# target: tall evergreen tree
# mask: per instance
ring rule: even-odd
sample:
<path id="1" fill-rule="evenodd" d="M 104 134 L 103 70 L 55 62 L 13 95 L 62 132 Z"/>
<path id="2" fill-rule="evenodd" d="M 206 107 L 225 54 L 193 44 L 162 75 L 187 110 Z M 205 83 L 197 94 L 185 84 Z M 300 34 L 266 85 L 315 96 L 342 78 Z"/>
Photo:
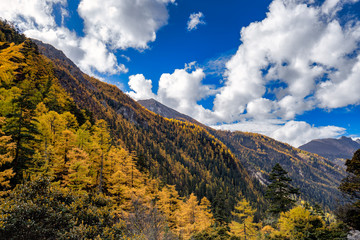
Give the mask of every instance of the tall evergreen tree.
<path id="1" fill-rule="evenodd" d="M 344 193 L 346 197 L 347 203 L 338 210 L 338 214 L 341 219 L 355 229 L 360 230 L 360 149 L 354 153 L 353 158 L 347 160 L 345 164 L 347 168 L 346 169 L 348 176 L 343 179 L 339 189 Z"/>
<path id="2" fill-rule="evenodd" d="M 275 214 L 273 215 L 278 215 L 279 213 L 287 211 L 294 205 L 295 201 L 292 197 L 299 194 L 299 189 L 293 187 L 289 184 L 292 180 L 287 174 L 287 173 L 278 162 L 273 168 L 270 174 L 269 178 L 271 182 L 267 187 L 267 190 L 265 196 L 270 202 L 270 206 L 268 210 L 269 212 Z"/>
<path id="3" fill-rule="evenodd" d="M 5 131 L 7 135 L 11 135 L 15 143 L 15 154 L 13 162 L 13 168 L 16 174 L 14 178 L 17 183 L 22 179 L 23 172 L 30 160 L 32 155 L 34 154 L 34 150 L 31 145 L 36 140 L 35 136 L 39 133 L 37 127 L 35 123 L 35 110 L 37 103 L 39 97 L 36 91 L 33 87 L 29 79 L 34 77 L 27 76 L 27 79 L 22 82 L 21 86 L 22 90 L 21 95 L 14 99 L 13 100 L 14 111 L 7 116 L 7 123 L 5 127 Z"/>

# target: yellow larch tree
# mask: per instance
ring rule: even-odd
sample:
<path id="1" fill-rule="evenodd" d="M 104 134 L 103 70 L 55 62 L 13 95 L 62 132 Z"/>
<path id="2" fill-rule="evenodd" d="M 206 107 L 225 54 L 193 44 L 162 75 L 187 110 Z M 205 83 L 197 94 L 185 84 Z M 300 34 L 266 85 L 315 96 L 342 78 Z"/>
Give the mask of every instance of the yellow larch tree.
<path id="1" fill-rule="evenodd" d="M 157 205 L 159 209 L 164 215 L 165 216 L 168 223 L 168 227 L 171 229 L 175 229 L 178 224 L 177 219 L 178 221 L 177 213 L 178 215 L 178 210 L 180 207 L 181 200 L 179 195 L 175 188 L 175 185 L 165 185 L 167 186 L 163 187 L 161 191 L 159 191 L 158 202 L 157 200 Z"/>
<path id="2" fill-rule="evenodd" d="M 211 226 L 213 222 L 212 215 L 210 211 L 210 203 L 205 197 L 202 199 L 200 205 L 196 196 L 192 193 L 186 201 L 181 203 L 177 213 L 178 221 L 178 227 L 177 231 L 182 238 L 188 239 L 195 233 L 205 230 Z"/>
<path id="3" fill-rule="evenodd" d="M 88 189 L 91 183 L 91 179 L 89 175 L 89 169 L 90 165 L 89 158 L 88 154 L 84 151 L 80 149 L 75 147 L 68 152 L 68 162 L 66 163 L 67 173 L 64 177 L 64 185 L 76 190 L 81 190 Z"/>
<path id="4" fill-rule="evenodd" d="M 6 136 L 2 130 L 2 126 L 5 122 L 5 118 L 1 117 L 0 118 L 0 165 L 1 169 L 3 169 L 0 173 L 0 197 L 8 193 L 10 186 L 10 182 L 11 178 L 13 178 L 15 174 L 12 169 L 9 165 L 10 165 L 14 158 L 14 155 L 15 143 L 12 142 L 11 136 Z"/>
<path id="5" fill-rule="evenodd" d="M 93 127 L 92 143 L 93 142 L 91 158 L 92 158 L 92 168 L 95 179 L 94 180 L 98 192 L 101 193 L 103 192 L 104 182 L 104 167 L 108 152 L 109 152 L 111 144 L 110 143 L 110 134 L 108 128 L 107 122 L 104 120 L 98 120 Z"/>
<path id="6" fill-rule="evenodd" d="M 235 207 L 235 211 L 231 212 L 235 220 L 230 223 L 229 225 L 230 229 L 230 233 L 238 237 L 240 237 L 246 239 L 256 239 L 256 234 L 261 227 L 261 223 L 254 223 L 254 214 L 256 210 L 251 207 L 249 202 L 244 198 L 242 200 L 238 201 L 237 205 Z"/>

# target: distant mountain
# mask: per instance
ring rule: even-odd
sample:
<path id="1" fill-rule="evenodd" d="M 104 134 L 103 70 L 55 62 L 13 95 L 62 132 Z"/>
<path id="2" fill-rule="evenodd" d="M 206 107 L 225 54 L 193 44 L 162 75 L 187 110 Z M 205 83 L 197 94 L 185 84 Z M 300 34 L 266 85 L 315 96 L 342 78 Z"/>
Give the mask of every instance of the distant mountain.
<path id="1" fill-rule="evenodd" d="M 152 111 L 167 118 L 172 118 L 199 124 L 215 137 L 224 143 L 236 156 L 253 176 L 257 178 L 262 183 L 266 184 L 268 175 L 272 168 L 276 163 L 280 163 L 289 174 L 293 180 L 293 184 L 301 189 L 302 194 L 302 198 L 311 201 L 316 201 L 332 208 L 336 205 L 336 199 L 341 196 L 337 188 L 340 182 L 345 175 L 344 169 L 330 161 L 320 156 L 297 149 L 289 145 L 259 134 L 242 132 L 238 131 L 234 132 L 216 130 L 199 123 L 190 117 L 176 111 L 160 103 L 153 99 L 149 100 L 139 101 L 140 104 Z"/>
<path id="2" fill-rule="evenodd" d="M 299 147 L 301 149 L 313 153 L 317 154 L 335 162 L 340 165 L 344 166 L 345 159 L 350 159 L 353 155 L 356 150 L 360 149 L 360 140 L 355 141 L 350 138 L 344 136 L 338 139 L 329 138 L 325 139 L 319 139 L 313 140 L 306 144 Z"/>

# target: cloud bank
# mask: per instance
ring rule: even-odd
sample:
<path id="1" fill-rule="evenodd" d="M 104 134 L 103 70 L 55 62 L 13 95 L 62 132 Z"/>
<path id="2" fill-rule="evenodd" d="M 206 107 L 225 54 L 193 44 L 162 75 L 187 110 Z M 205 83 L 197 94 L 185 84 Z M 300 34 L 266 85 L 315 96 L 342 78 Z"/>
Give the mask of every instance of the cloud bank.
<path id="1" fill-rule="evenodd" d="M 316 127 L 303 122 L 295 121 L 296 116 L 317 108 L 329 110 L 359 104 L 360 100 L 360 47 L 360 22 L 355 20 L 344 22 L 339 21 L 338 13 L 346 5 L 357 1 L 326 0 L 322 5 L 315 5 L 313 1 L 275 0 L 271 4 L 264 20 L 252 23 L 241 30 L 241 44 L 236 53 L 226 64 L 226 70 L 223 87 L 215 90 L 201 83 L 205 77 L 203 69 L 198 69 L 189 74 L 184 70 L 177 70 L 172 74 L 164 74 L 160 80 L 160 86 L 156 98 L 163 103 L 193 117 L 202 122 L 224 129 L 258 132 L 292 144 L 298 146 L 314 138 L 334 137 L 345 133 L 345 129 L 334 126 Z M 205 109 L 197 102 L 209 96 L 214 96 L 213 110 Z"/>
<path id="2" fill-rule="evenodd" d="M 85 72 L 91 74 L 97 72 L 111 74 L 115 74 L 128 71 L 124 64 L 119 63 L 114 53 L 117 50 L 122 49 L 133 48 L 141 50 L 148 48 L 148 43 L 156 40 L 156 31 L 163 26 L 167 24 L 168 17 L 168 12 L 166 6 L 170 3 L 175 3 L 176 0 L 81 0 L 77 10 L 84 24 L 84 36 L 79 36 L 74 32 L 69 30 L 64 24 L 64 20 L 69 16 L 67 8 L 67 0 L 12 0 L 0 7 L 0 16 L 5 19 L 13 23 L 29 37 L 35 38 L 51 44 L 61 50 Z M 59 8 L 62 20 L 60 24 L 56 23 L 55 18 L 55 8 Z"/>

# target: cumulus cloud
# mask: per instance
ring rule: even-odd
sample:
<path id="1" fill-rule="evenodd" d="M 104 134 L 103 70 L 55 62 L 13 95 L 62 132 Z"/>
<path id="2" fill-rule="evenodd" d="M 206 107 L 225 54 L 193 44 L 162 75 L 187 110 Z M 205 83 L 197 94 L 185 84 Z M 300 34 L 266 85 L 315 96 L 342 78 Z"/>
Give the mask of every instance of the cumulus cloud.
<path id="1" fill-rule="evenodd" d="M 321 6 L 312 5 L 306 1 L 274 0 L 270 6 L 266 18 L 260 22 L 255 22 L 241 30 L 241 44 L 237 52 L 227 64 L 226 80 L 225 85 L 217 95 L 214 102 L 214 112 L 225 121 L 236 121 L 246 116 L 255 119 L 270 115 L 274 118 L 290 120 L 306 111 L 316 108 L 336 108 L 360 103 L 360 95 L 355 93 L 360 91 L 360 81 L 355 80 L 360 78 L 360 58 L 358 54 L 360 41 L 360 22 L 354 22 L 341 25 L 334 12 L 338 12 L 345 3 L 355 1 L 344 1 L 328 0 Z"/>
<path id="2" fill-rule="evenodd" d="M 172 73 L 165 73 L 161 75 L 158 88 L 157 95 L 152 92 L 152 80 L 146 80 L 142 74 L 135 75 L 130 77 L 129 86 L 132 91 L 126 93 L 137 100 L 153 98 L 159 101 L 169 107 L 200 120 L 206 124 L 211 122 L 207 121 L 214 119 L 215 115 L 210 110 L 206 109 L 197 102 L 214 94 L 217 92 L 212 85 L 203 85 L 202 80 L 206 77 L 203 69 L 195 66 L 195 61 L 189 64 L 186 64 L 184 69 L 177 69 Z"/>
<path id="3" fill-rule="evenodd" d="M 270 134 L 271 137 L 278 140 L 289 143 L 296 147 L 300 146 L 314 139 L 329 138 L 339 137 L 337 136 L 344 134 L 346 129 L 339 127 L 334 126 L 316 127 L 312 126 L 305 122 L 301 121 L 290 121 Z"/>
<path id="4" fill-rule="evenodd" d="M 129 87 L 134 91 L 127 92 L 128 95 L 136 100 L 141 100 L 146 99 L 157 98 L 154 96 L 156 95 L 152 93 L 152 81 L 150 80 L 145 79 L 144 75 L 142 74 L 136 74 L 138 75 L 133 75 L 129 77 L 129 83 L 128 81 Z"/>
<path id="5" fill-rule="evenodd" d="M 187 23 L 187 27 L 188 31 L 191 31 L 197 29 L 198 25 L 201 25 L 206 24 L 204 20 L 204 14 L 201 12 L 197 12 L 199 13 L 193 13 L 191 14 Z"/>
<path id="6" fill-rule="evenodd" d="M 172 74 L 164 74 L 160 80 L 157 99 L 167 105 L 208 124 L 215 125 L 222 129 L 241 130 L 262 133 L 297 146 L 313 138 L 332 137 L 344 134 L 345 129 L 334 126 L 315 127 L 305 122 L 295 121 L 296 117 L 304 112 L 319 108 L 330 110 L 336 108 L 359 104 L 360 78 L 360 22 L 353 20 L 348 22 L 344 19 L 340 20 L 337 14 L 344 6 L 358 0 L 328 0 L 319 5 L 313 1 L 299 0 L 274 0 L 271 4 L 264 20 L 252 23 L 241 30 L 241 44 L 236 53 L 226 64 L 224 85 L 215 91 L 204 87 L 201 80 L 205 78 L 204 72 L 200 69 L 190 73 L 185 70 L 177 70 Z M 207 110 L 197 103 L 201 99 L 216 93 L 213 110 Z"/>
<path id="7" fill-rule="evenodd" d="M 314 138 L 333 137 L 344 133 L 344 129 L 335 126 L 321 127 L 315 127 L 303 122 L 294 121 L 296 116 L 313 109 L 320 108 L 329 110 L 359 104 L 360 79 L 360 22 L 353 20 L 349 22 L 341 23 L 336 14 L 343 8 L 344 4 L 355 2 L 355 0 L 342 1 L 338 0 L 327 0 L 321 5 L 315 5 L 308 1 L 274 0 L 271 4 L 265 19 L 260 22 L 254 22 L 241 30 L 241 43 L 237 52 L 226 65 L 226 72 L 225 85 L 221 88 L 214 101 L 214 114 L 225 123 L 240 122 L 235 124 L 223 124 L 221 129 L 244 130 L 250 129 L 254 132 L 259 132 L 283 141 L 298 145 Z M 274 124 L 278 120 L 283 122 L 280 124 Z"/>
<path id="8" fill-rule="evenodd" d="M 316 127 L 302 121 L 295 121 L 293 120 L 286 122 L 279 120 L 257 120 L 255 121 L 247 121 L 231 124 L 215 125 L 211 127 L 216 128 L 214 129 L 237 131 L 252 132 L 260 133 L 273 138 L 279 141 L 285 142 L 293 146 L 298 147 L 314 139 L 329 138 L 337 137 L 345 133 L 346 129 L 340 127 L 334 126 L 330 126 Z"/>
<path id="9" fill-rule="evenodd" d="M 12 0 L 0 8 L 0 17 L 12 22 L 22 31 L 28 36 L 38 39 L 51 44 L 60 49 L 87 73 L 91 74 L 95 72 L 114 74 L 128 71 L 127 67 L 120 63 L 114 54 L 116 50 L 129 48 L 144 49 L 148 48 L 148 43 L 156 40 L 156 31 L 167 23 L 168 18 L 168 14 L 166 6 L 170 3 L 175 3 L 175 0 L 141 0 L 137 1 L 129 0 L 81 0 L 77 10 L 84 23 L 84 36 L 80 37 L 76 33 L 71 31 L 63 25 L 64 21 L 68 16 L 67 5 L 67 0 Z M 62 20 L 62 26 L 56 25 L 54 10 L 55 6 L 60 7 L 60 12 Z"/>

